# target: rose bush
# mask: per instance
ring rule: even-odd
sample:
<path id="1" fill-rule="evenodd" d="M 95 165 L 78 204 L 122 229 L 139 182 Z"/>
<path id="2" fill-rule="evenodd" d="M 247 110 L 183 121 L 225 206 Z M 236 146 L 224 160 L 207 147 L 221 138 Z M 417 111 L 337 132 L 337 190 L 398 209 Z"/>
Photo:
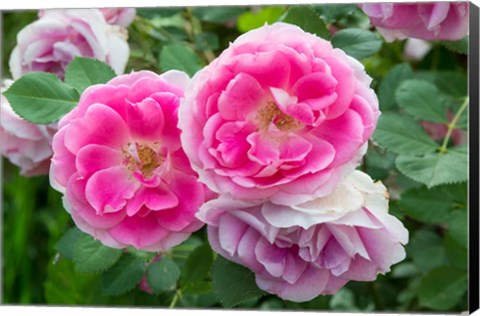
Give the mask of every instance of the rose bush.
<path id="1" fill-rule="evenodd" d="M 356 167 L 365 149 L 366 142 L 373 132 L 379 114 L 377 97 L 369 86 L 371 79 L 365 72 L 361 64 L 338 49 L 333 49 L 330 42 L 305 32 L 298 27 L 283 23 L 277 23 L 258 28 L 240 36 L 215 60 L 195 75 L 187 91 L 179 113 L 179 125 L 182 130 L 182 142 L 193 167 L 199 174 L 200 180 L 215 192 L 228 192 L 237 199 L 256 199 L 271 198 L 273 202 L 283 204 L 298 203 L 314 197 L 324 196 L 332 192 L 339 181 Z"/>
<path id="2" fill-rule="evenodd" d="M 20 173 L 25 176 L 33 176 L 37 175 L 48 174 L 52 152 L 51 146 L 53 134 L 56 132 L 56 124 L 44 125 L 37 125 L 22 119 L 13 111 L 8 101 L 2 94 L 13 82 L 5 79 L 4 84 L 0 90 L 0 140 L 0 151 L 1 155 L 9 159 L 9 161 L 20 168 Z"/>
<path id="3" fill-rule="evenodd" d="M 70 9 L 66 10 L 45 10 L 41 18 L 28 25 L 17 34 L 17 45 L 10 56 L 9 65 L 13 79 L 17 79 L 26 73 L 35 71 L 50 72 L 62 78 L 67 65 L 72 61 L 75 56 L 91 57 L 108 63 L 118 75 L 124 72 L 129 55 L 129 49 L 126 31 L 120 27 L 107 24 L 99 10 L 75 10 Z"/>
<path id="4" fill-rule="evenodd" d="M 197 216 L 208 224 L 208 237 L 213 250 L 228 259 L 245 266 L 255 272 L 256 282 L 260 289 L 292 301 L 308 301 L 319 295 L 334 294 L 350 280 L 361 281 L 371 281 L 376 279 L 377 274 L 390 271 L 390 266 L 404 259 L 405 253 L 403 246 L 408 242 L 408 232 L 399 220 L 388 214 L 388 192 L 381 182 L 374 182 L 368 175 L 359 171 L 355 171 L 330 195 L 292 206 L 280 206 L 268 201 L 263 203 L 255 203 L 235 200 L 225 195 L 204 204 Z"/>
<path id="5" fill-rule="evenodd" d="M 396 39 L 404 39 L 407 37 L 411 37 L 428 40 L 458 40 L 464 37 L 468 31 L 468 2 L 433 2 L 431 3 L 417 3 L 413 4 L 403 3 L 368 3 L 359 5 L 364 12 L 369 16 L 371 24 L 384 36 L 387 41 L 392 41 Z"/>
<path id="6" fill-rule="evenodd" d="M 81 230 L 92 235 L 106 245 L 115 248 L 132 247 L 150 251 L 165 250 L 181 242 L 203 225 L 194 215 L 206 198 L 205 187 L 197 181 L 197 176 L 191 168 L 180 144 L 180 131 L 177 127 L 177 111 L 183 90 L 189 79 L 185 73 L 177 71 L 167 72 L 160 76 L 148 71 L 140 71 L 114 78 L 106 84 L 92 86 L 83 93 L 77 107 L 59 121 L 59 130 L 53 140 L 53 155 L 50 173 L 51 186 L 64 194 L 65 207 Z"/>

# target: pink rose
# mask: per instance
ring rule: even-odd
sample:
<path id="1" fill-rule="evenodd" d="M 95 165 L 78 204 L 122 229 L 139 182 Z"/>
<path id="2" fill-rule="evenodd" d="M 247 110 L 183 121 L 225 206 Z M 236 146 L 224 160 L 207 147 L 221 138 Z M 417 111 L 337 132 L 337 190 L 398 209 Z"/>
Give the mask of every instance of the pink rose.
<path id="1" fill-rule="evenodd" d="M 107 24 L 99 10 L 93 9 L 69 9 L 65 10 L 45 10 L 42 17 L 38 20 L 28 25 L 17 34 L 17 44 L 10 57 L 9 65 L 13 78 L 17 79 L 26 73 L 37 71 L 54 73 L 62 79 L 67 65 L 77 56 L 90 57 L 108 63 L 118 75 L 124 72 L 129 55 L 129 48 L 126 38 L 126 31 L 120 27 Z"/>
<path id="2" fill-rule="evenodd" d="M 117 25 L 124 27 L 128 27 L 133 21 L 136 15 L 136 12 L 135 8 L 103 8 L 99 9 L 108 23 L 110 24 Z"/>
<path id="3" fill-rule="evenodd" d="M 428 40 L 458 40 L 464 37 L 468 33 L 469 6 L 468 2 L 433 2 L 429 3 L 417 3 L 413 4 L 401 3 L 368 3 L 359 5 L 362 10 L 369 16 L 371 24 L 384 36 L 387 41 L 392 41 L 396 39 L 404 39 L 407 37 L 411 37 Z"/>
<path id="4" fill-rule="evenodd" d="M 237 199 L 258 199 L 271 198 L 272 202 L 282 204 L 299 203 L 313 197 L 323 196 L 332 192 L 339 181 L 355 168 L 365 149 L 366 142 L 373 132 L 379 115 L 377 98 L 373 90 L 368 87 L 372 79 L 367 76 L 362 65 L 339 49 L 333 49 L 329 42 L 303 31 L 299 27 L 283 23 L 278 23 L 262 27 L 241 35 L 214 61 L 194 76 L 180 108 L 179 125 L 182 131 L 182 142 L 193 167 L 199 174 L 200 180 L 215 192 L 227 192 Z"/>
<path id="5" fill-rule="evenodd" d="M 29 122 L 21 118 L 14 112 L 6 98 L 1 93 L 14 82 L 9 81 L 5 81 L 0 93 L 0 153 L 12 163 L 20 168 L 20 173 L 25 176 L 31 176 L 44 174 L 48 174 L 52 153 L 51 144 L 53 135 L 56 130 L 56 124 L 46 125 L 37 125 Z"/>
<path id="6" fill-rule="evenodd" d="M 293 206 L 280 206 L 269 202 L 259 203 L 234 200 L 224 195 L 203 205 L 197 217 L 208 224 L 208 236 L 212 249 L 227 259 L 247 267 L 254 272 L 258 287 L 265 291 L 275 294 L 284 299 L 300 302 L 310 300 L 319 295 L 334 294 L 350 280 L 361 281 L 372 281 L 376 279 L 377 274 L 390 271 L 390 266 L 404 259 L 405 253 L 403 245 L 408 242 L 408 232 L 397 218 L 388 214 L 388 193 L 382 183 L 373 181 L 368 175 L 359 171 L 355 171 L 330 195 Z"/>
<path id="7" fill-rule="evenodd" d="M 178 244 L 203 225 L 194 215 L 205 200 L 207 193 L 192 169 L 180 143 L 180 131 L 177 127 L 177 113 L 180 100 L 183 96 L 183 90 L 189 79 L 185 72 L 171 71 L 160 76 L 148 71 L 140 71 L 114 78 L 106 84 L 93 86 L 84 91 L 77 106 L 59 121 L 59 130 L 53 140 L 53 155 L 50 176 L 51 185 L 64 194 L 64 205 L 78 227 L 106 245 L 115 248 L 132 247 L 149 251 L 162 251 Z"/>

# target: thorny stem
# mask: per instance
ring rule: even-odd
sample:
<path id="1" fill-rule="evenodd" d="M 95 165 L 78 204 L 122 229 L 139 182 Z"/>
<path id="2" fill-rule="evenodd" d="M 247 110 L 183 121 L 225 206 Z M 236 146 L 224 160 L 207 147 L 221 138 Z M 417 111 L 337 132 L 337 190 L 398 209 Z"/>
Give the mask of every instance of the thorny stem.
<path id="1" fill-rule="evenodd" d="M 174 308 L 176 304 L 178 301 L 178 300 L 181 296 L 181 291 L 182 290 L 178 289 L 177 290 L 175 293 L 170 305 L 169 306 L 170 309 Z"/>
<path id="2" fill-rule="evenodd" d="M 452 120 L 448 125 L 448 129 L 441 147 L 439 148 L 439 152 L 442 153 L 446 153 L 447 151 L 447 145 L 451 137 L 451 135 L 453 131 L 456 127 L 456 125 L 461 116 L 467 107 L 469 103 L 469 99 L 467 96 L 459 109 L 455 114 L 455 115 Z"/>

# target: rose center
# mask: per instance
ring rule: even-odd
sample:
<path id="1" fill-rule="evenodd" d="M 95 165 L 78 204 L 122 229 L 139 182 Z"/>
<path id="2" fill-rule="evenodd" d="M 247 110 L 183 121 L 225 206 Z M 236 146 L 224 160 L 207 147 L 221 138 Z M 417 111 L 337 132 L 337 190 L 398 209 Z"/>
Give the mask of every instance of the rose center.
<path id="1" fill-rule="evenodd" d="M 128 143 L 128 149 L 122 149 L 124 155 L 124 159 L 123 164 L 127 166 L 128 169 L 132 171 L 137 171 L 141 173 L 145 178 L 150 178 L 153 174 L 154 170 L 162 164 L 164 159 L 153 149 L 150 147 L 142 144 L 136 143 Z"/>
<path id="2" fill-rule="evenodd" d="M 282 131 L 288 131 L 300 129 L 303 125 L 293 117 L 282 112 L 273 101 L 269 101 L 267 105 L 260 108 L 257 113 L 256 119 L 259 129 L 263 130 L 267 130 L 271 123 L 275 124 L 278 129 Z"/>

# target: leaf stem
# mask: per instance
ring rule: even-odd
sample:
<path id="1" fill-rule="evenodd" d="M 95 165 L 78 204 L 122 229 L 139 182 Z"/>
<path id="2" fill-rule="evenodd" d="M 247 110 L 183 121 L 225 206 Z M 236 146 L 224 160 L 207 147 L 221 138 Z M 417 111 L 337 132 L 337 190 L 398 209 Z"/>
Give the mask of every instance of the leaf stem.
<path id="1" fill-rule="evenodd" d="M 469 103 L 469 97 L 466 97 L 463 103 L 459 109 L 455 114 L 455 115 L 451 121 L 448 125 L 448 129 L 441 147 L 439 148 L 439 152 L 441 153 L 445 153 L 448 151 L 447 148 L 448 143 L 451 137 L 453 131 L 456 127 L 456 125 L 461 116 L 467 107 Z"/>
<path id="2" fill-rule="evenodd" d="M 177 302 L 179 301 L 177 300 L 181 297 L 182 293 L 181 295 L 181 290 L 179 289 L 177 289 L 174 295 L 170 305 L 169 306 L 170 310 L 171 309 L 175 307 Z"/>

